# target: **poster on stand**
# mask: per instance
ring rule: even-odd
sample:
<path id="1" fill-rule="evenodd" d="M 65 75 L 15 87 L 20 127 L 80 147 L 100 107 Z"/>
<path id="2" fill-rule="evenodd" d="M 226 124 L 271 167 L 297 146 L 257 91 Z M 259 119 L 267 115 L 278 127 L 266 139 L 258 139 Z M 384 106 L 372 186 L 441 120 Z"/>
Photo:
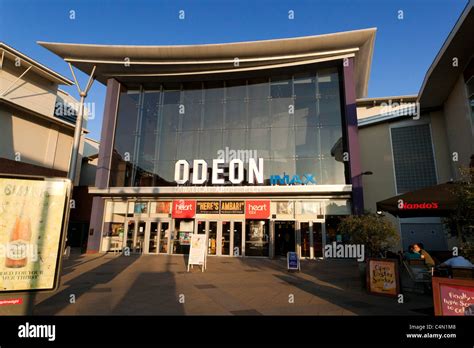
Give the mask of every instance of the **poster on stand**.
<path id="1" fill-rule="evenodd" d="M 66 224 L 69 208 L 67 203 L 70 192 L 70 181 L 62 178 L 56 179 L 47 179 L 34 177 L 24 177 L 0 176 L 0 240 L 0 293 L 7 292 L 53 290 L 58 286 L 60 264 L 63 248 Z"/>

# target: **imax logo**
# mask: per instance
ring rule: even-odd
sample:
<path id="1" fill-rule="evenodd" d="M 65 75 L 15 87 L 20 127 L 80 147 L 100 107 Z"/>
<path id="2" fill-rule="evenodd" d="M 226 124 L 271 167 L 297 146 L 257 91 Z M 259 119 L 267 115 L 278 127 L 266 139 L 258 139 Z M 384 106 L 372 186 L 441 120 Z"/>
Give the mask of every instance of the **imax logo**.
<path id="1" fill-rule="evenodd" d="M 297 175 L 293 175 L 290 180 L 290 176 L 285 174 L 281 177 L 278 175 L 271 175 L 270 178 L 270 184 L 273 185 L 301 185 L 316 184 L 316 182 L 313 174 L 305 174 L 302 176 Z"/>

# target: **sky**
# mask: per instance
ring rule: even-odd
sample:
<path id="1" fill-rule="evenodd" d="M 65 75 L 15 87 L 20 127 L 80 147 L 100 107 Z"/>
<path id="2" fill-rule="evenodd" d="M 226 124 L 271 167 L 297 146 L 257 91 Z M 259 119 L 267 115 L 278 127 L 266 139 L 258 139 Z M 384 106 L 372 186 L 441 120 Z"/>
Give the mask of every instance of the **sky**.
<path id="1" fill-rule="evenodd" d="M 428 69 L 467 3 L 467 0 L 237 0 L 77 0 L 0 0 L 0 40 L 72 80 L 72 76 L 68 66 L 62 59 L 37 44 L 37 41 L 102 44 L 173 45 L 237 42 L 314 35 L 376 27 L 377 31 L 369 87 L 368 97 L 375 97 L 417 94 Z M 86 101 L 95 104 L 95 117 L 86 125 L 90 132 L 88 137 L 99 141 L 105 95 L 105 86 L 95 81 Z M 79 99 L 76 86 L 61 86 L 69 93 Z M 80 85 L 84 87 L 88 78 L 85 74 L 77 72 Z M 184 19 L 179 19 L 180 11 L 184 11 Z M 290 20 L 289 11 L 293 11 L 294 18 Z"/>

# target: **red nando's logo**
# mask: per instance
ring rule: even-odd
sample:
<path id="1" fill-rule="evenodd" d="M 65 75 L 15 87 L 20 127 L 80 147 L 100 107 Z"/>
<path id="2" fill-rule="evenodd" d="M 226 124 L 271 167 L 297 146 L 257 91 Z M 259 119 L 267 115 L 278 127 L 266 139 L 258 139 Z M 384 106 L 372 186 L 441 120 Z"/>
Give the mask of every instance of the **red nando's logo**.
<path id="1" fill-rule="evenodd" d="M 398 208 L 401 209 L 413 210 L 420 209 L 437 209 L 439 208 L 439 204 L 438 202 L 434 202 L 428 203 L 429 202 L 419 203 L 407 203 L 400 199 L 399 201 L 398 199 Z"/>

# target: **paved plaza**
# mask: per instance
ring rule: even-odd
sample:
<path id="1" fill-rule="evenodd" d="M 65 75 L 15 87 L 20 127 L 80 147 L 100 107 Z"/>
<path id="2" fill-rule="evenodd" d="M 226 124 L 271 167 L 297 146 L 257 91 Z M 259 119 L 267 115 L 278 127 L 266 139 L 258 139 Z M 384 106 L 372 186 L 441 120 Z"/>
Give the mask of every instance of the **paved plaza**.
<path id="1" fill-rule="evenodd" d="M 273 260 L 265 259 L 209 257 L 207 270 L 203 273 L 196 266 L 191 272 L 187 273 L 185 256 L 155 255 L 126 256 L 109 254 L 73 255 L 64 262 L 61 285 L 57 292 L 37 295 L 34 314 L 39 315 L 420 315 L 432 313 L 432 298 L 428 295 L 405 293 L 404 304 L 399 304 L 396 299 L 379 296 L 369 295 L 362 289 L 357 263 L 352 260 L 322 260 L 302 261 L 301 272 L 287 272 L 285 260 Z"/>

